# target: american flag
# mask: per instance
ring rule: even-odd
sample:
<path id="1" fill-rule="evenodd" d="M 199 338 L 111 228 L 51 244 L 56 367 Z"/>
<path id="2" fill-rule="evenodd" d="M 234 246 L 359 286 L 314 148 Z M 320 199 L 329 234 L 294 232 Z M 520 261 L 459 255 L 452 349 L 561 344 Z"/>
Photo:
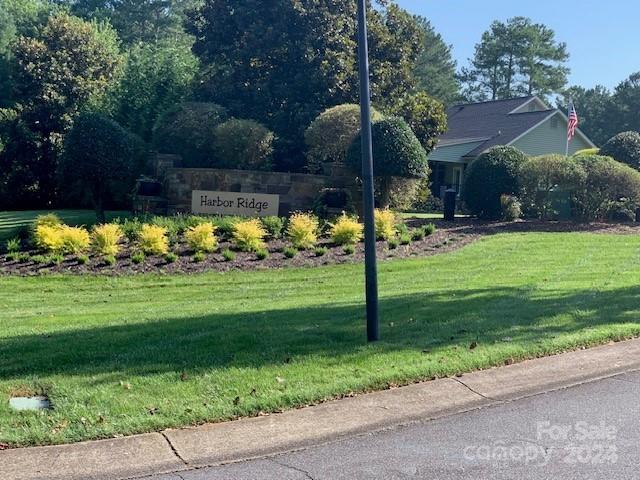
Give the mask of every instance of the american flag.
<path id="1" fill-rule="evenodd" d="M 574 105 L 571 101 L 570 105 L 568 121 L 568 130 L 567 137 L 570 142 L 575 135 L 575 133 L 578 126 L 579 122 L 578 116 Z"/>

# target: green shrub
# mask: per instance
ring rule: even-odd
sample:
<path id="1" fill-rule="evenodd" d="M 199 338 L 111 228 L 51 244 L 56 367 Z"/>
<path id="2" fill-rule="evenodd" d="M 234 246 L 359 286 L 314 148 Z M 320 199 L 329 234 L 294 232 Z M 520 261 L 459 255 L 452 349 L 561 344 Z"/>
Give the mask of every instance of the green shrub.
<path id="1" fill-rule="evenodd" d="M 336 221 L 330 228 L 330 235 L 333 241 L 337 245 L 354 244 L 360 241 L 363 235 L 363 225 L 359 223 L 356 219 L 343 214 Z"/>
<path id="2" fill-rule="evenodd" d="M 352 244 L 347 244 L 343 246 L 343 251 L 345 255 L 351 255 L 355 253 L 355 246 Z"/>
<path id="3" fill-rule="evenodd" d="M 6 241 L 5 246 L 6 250 L 8 253 L 12 253 L 20 251 L 21 247 L 21 242 L 20 238 L 15 237 L 17 238 L 13 238 Z"/>
<path id="4" fill-rule="evenodd" d="M 282 234 L 284 227 L 284 219 L 278 216 L 267 216 L 261 218 L 261 222 L 271 238 L 276 239 L 280 238 Z"/>
<path id="5" fill-rule="evenodd" d="M 399 245 L 399 241 L 397 238 L 393 238 L 389 240 L 387 244 L 389 249 L 392 250 L 397 249 Z"/>
<path id="6" fill-rule="evenodd" d="M 46 265 L 51 263 L 51 257 L 48 255 L 34 255 L 31 259 L 33 263 L 40 265 Z"/>
<path id="7" fill-rule="evenodd" d="M 401 223 L 396 224 L 395 228 L 398 235 L 407 234 L 409 234 L 409 227 L 403 222 Z"/>
<path id="8" fill-rule="evenodd" d="M 420 92 L 407 95 L 398 102 L 394 103 L 393 114 L 403 118 L 407 122 L 428 154 L 432 151 L 436 145 L 439 136 L 446 132 L 447 128 L 447 116 L 445 110 L 444 105 L 424 92 Z"/>
<path id="9" fill-rule="evenodd" d="M 103 257 L 103 261 L 105 265 L 110 266 L 112 266 L 116 264 L 117 262 L 117 260 L 115 256 L 113 255 L 107 255 Z"/>
<path id="10" fill-rule="evenodd" d="M 119 225 L 125 237 L 131 242 L 136 241 L 139 235 L 142 228 L 143 222 L 138 218 L 119 218 L 112 222 Z"/>
<path id="11" fill-rule="evenodd" d="M 169 264 L 174 263 L 178 260 L 178 256 L 177 254 L 173 252 L 168 252 L 164 257 L 165 262 Z"/>
<path id="12" fill-rule="evenodd" d="M 325 247 L 317 247 L 314 249 L 314 253 L 316 257 L 321 257 L 327 254 L 328 253 L 328 249 Z"/>
<path id="13" fill-rule="evenodd" d="M 265 248 L 260 248 L 262 249 L 258 249 L 256 252 L 255 251 L 257 260 L 265 260 L 267 257 L 268 259 L 269 254 L 268 250 Z"/>
<path id="14" fill-rule="evenodd" d="M 578 156 L 574 158 L 585 171 L 585 180 L 577 191 L 575 201 L 575 213 L 578 218 L 586 221 L 604 219 L 631 220 L 635 219 L 635 211 L 640 205 L 640 172 L 609 157 L 597 156 Z"/>
<path id="15" fill-rule="evenodd" d="M 287 247 L 283 249 L 283 253 L 286 258 L 294 258 L 298 253 L 298 249 L 297 249 L 293 247 Z"/>
<path id="16" fill-rule="evenodd" d="M 520 151 L 512 147 L 497 146 L 492 148 L 472 162 L 466 170 L 462 196 L 467 206 L 473 215 L 485 219 L 499 219 L 501 215 L 501 208 L 500 199 L 503 194 L 517 195 L 519 190 L 518 174 L 520 166 L 525 162 L 527 157 Z"/>
<path id="17" fill-rule="evenodd" d="M 411 240 L 414 241 L 420 241 L 424 240 L 425 236 L 425 230 L 422 228 L 416 228 L 411 231 Z"/>
<path id="18" fill-rule="evenodd" d="M 584 181 L 586 175 L 584 170 L 574 158 L 568 158 L 564 155 L 553 154 L 528 158 L 519 167 L 519 195 L 524 213 L 527 217 L 533 217 L 547 219 L 555 218 L 559 213 L 554 207 L 554 193 L 558 191 L 567 193 L 573 200 L 576 191 Z"/>
<path id="19" fill-rule="evenodd" d="M 216 153 L 213 145 L 214 133 L 218 125 L 227 119 L 227 111 L 219 105 L 211 103 L 186 102 L 178 105 L 162 113 L 157 120 L 153 130 L 153 142 L 156 149 L 162 153 L 171 153 L 181 155 L 184 167 L 207 167 L 216 165 Z"/>
<path id="20" fill-rule="evenodd" d="M 20 252 L 14 251 L 12 252 L 8 252 L 6 256 L 6 260 L 13 262 L 17 262 L 20 257 Z"/>
<path id="21" fill-rule="evenodd" d="M 146 257 L 143 251 L 136 251 L 131 255 L 131 259 L 134 264 L 142 264 L 144 261 Z"/>
<path id="22" fill-rule="evenodd" d="M 83 265 L 87 264 L 89 261 L 89 256 L 85 254 L 84 254 L 76 256 L 76 259 L 78 263 L 78 264 Z"/>
<path id="23" fill-rule="evenodd" d="M 266 237 L 267 233 L 259 219 L 251 219 L 236 223 L 234 227 L 233 238 L 236 248 L 237 248 L 243 251 L 257 251 L 257 250 L 265 247 L 264 237 Z"/>
<path id="24" fill-rule="evenodd" d="M 119 225 L 115 224 L 103 224 L 105 225 L 95 226 L 91 236 L 93 249 L 98 255 L 114 256 L 118 254 L 120 250 L 119 244 L 123 236 L 123 232 Z"/>
<path id="25" fill-rule="evenodd" d="M 206 257 L 204 252 L 200 251 L 197 251 L 193 256 L 192 258 L 194 263 L 199 263 L 204 261 Z"/>
<path id="26" fill-rule="evenodd" d="M 65 185 L 65 190 L 70 192 L 70 199 L 80 199 L 89 194 L 96 211 L 99 221 L 104 222 L 104 207 L 107 201 L 115 202 L 121 206 L 130 203 L 130 193 L 135 185 L 135 181 L 144 170 L 147 157 L 144 144 L 142 140 L 128 132 L 112 119 L 100 113 L 86 112 L 81 114 L 74 120 L 72 129 L 64 136 L 64 149 L 59 168 L 60 176 Z"/>
<path id="27" fill-rule="evenodd" d="M 500 200 L 501 202 L 501 209 L 502 211 L 501 218 L 506 221 L 514 221 L 522 217 L 522 213 L 521 204 L 517 197 L 512 195 L 502 195 Z"/>
<path id="28" fill-rule="evenodd" d="M 429 236 L 433 235 L 436 231 L 437 229 L 435 225 L 436 224 L 431 223 L 429 224 L 428 224 L 423 227 L 425 234 L 425 236 Z"/>
<path id="29" fill-rule="evenodd" d="M 60 253 L 56 253 L 49 255 L 49 263 L 53 265 L 60 265 L 64 260 L 64 256 Z"/>
<path id="30" fill-rule="evenodd" d="M 313 173 L 319 172 L 323 163 L 345 163 L 348 149 L 360 130 L 360 106 L 355 104 L 343 104 L 328 109 L 319 114 L 307 129 L 305 133 L 305 140 L 307 147 L 307 170 Z M 372 123 L 382 120 L 383 116 L 372 108 Z"/>
<path id="31" fill-rule="evenodd" d="M 272 165 L 273 145 L 275 138 L 274 134 L 267 128 L 259 123 L 252 120 L 231 119 L 215 127 L 212 146 L 217 159 L 216 167 L 249 170 L 260 170 L 267 171 L 271 169 Z"/>
<path id="32" fill-rule="evenodd" d="M 397 215 L 389 209 L 375 209 L 374 213 L 374 217 L 376 237 L 379 240 L 388 240 L 396 235 Z"/>
<path id="33" fill-rule="evenodd" d="M 640 133 L 633 131 L 628 131 L 617 134 L 604 144 L 599 152 L 599 155 L 612 157 L 613 159 L 626 164 L 636 170 L 640 170 Z"/>
<path id="34" fill-rule="evenodd" d="M 287 230 L 287 237 L 295 248 L 302 249 L 312 248 L 317 241 L 319 222 L 316 216 L 305 213 L 294 213 L 289 219 Z"/>
<path id="35" fill-rule="evenodd" d="M 213 252 L 217 248 L 218 242 L 214 232 L 216 227 L 211 223 L 201 223 L 201 224 L 191 227 L 185 231 L 184 236 L 189 247 L 196 252 Z"/>
<path id="36" fill-rule="evenodd" d="M 228 262 L 233 261 L 236 259 L 236 253 L 231 250 L 227 248 L 222 253 L 222 254 L 224 261 Z"/>
<path id="37" fill-rule="evenodd" d="M 138 236 L 138 245 L 144 254 L 153 255 L 163 255 L 169 252 L 169 242 L 167 236 L 167 229 L 156 225 L 144 224 Z"/>
<path id="38" fill-rule="evenodd" d="M 408 245 L 411 243 L 412 239 L 411 235 L 409 234 L 403 234 L 399 236 L 399 241 L 401 245 Z"/>
<path id="39" fill-rule="evenodd" d="M 402 118 L 389 118 L 373 124 L 372 129 L 374 168 L 380 190 L 379 203 L 384 209 L 390 205 L 394 177 L 421 179 L 429 177 L 429 170 L 427 153 L 407 123 Z M 361 139 L 359 134 L 354 140 L 348 152 L 347 159 L 349 166 L 360 175 L 362 162 L 361 158 Z"/>
<path id="40" fill-rule="evenodd" d="M 240 222 L 244 221 L 244 218 L 235 216 L 223 216 L 221 217 L 217 217 L 212 220 L 212 222 L 216 228 L 216 231 L 220 233 L 223 238 L 228 240 L 233 238 L 233 234 L 235 229 L 235 225 Z"/>

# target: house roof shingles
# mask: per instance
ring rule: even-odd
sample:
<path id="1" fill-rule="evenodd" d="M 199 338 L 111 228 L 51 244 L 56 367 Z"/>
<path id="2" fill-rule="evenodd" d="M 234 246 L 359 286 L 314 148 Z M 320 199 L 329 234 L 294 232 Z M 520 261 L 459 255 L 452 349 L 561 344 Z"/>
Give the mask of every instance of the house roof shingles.
<path id="1" fill-rule="evenodd" d="M 511 114 L 512 111 L 523 105 L 535 97 L 524 97 L 520 98 L 485 102 L 480 103 L 452 106 L 447 111 L 449 127 L 448 132 L 440 137 L 439 144 L 443 146 L 464 143 L 470 139 L 486 139 L 486 141 L 467 154 L 466 157 L 474 157 L 491 147 L 498 145 L 506 145 L 557 111 L 555 109 Z"/>

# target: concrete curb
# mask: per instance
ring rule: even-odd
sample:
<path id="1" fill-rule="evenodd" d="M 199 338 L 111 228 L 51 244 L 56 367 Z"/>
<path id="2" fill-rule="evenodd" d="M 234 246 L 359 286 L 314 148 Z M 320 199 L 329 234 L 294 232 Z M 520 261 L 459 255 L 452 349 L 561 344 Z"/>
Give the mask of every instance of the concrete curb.
<path id="1" fill-rule="evenodd" d="M 368 394 L 274 415 L 129 437 L 67 445 L 9 450 L 0 452 L 0 467 L 3 480 L 81 480 L 126 479 L 203 467 L 281 453 L 376 430 L 437 418 L 567 387 L 640 369 L 640 339 L 627 341 L 533 360 L 464 375 L 458 378 L 441 379 L 386 391 Z"/>

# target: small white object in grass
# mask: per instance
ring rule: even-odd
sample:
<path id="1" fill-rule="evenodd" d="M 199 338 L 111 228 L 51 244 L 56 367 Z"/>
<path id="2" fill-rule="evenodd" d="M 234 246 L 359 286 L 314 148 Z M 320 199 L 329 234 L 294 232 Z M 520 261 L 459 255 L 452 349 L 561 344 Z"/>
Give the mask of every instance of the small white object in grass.
<path id="1" fill-rule="evenodd" d="M 9 404 L 14 410 L 21 411 L 26 411 L 49 410 L 53 408 L 50 401 L 47 397 L 43 396 L 34 396 L 32 397 L 14 397 L 9 400 Z"/>

